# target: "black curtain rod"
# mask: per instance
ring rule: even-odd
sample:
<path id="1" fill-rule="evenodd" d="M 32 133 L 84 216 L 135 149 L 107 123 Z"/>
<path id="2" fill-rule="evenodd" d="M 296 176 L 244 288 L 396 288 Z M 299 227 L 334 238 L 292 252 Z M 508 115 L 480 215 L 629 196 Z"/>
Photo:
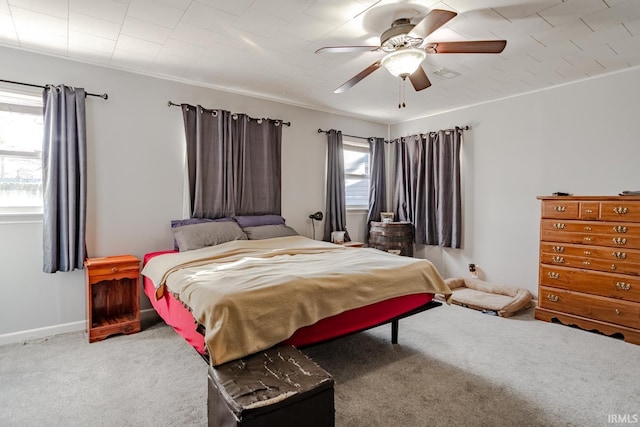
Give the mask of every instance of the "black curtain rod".
<path id="1" fill-rule="evenodd" d="M 277 122 L 279 122 L 283 125 L 287 126 L 291 126 L 291 122 L 284 122 L 283 120 L 277 119 L 273 119 L 263 118 L 261 119 L 257 118 L 249 117 L 250 119 L 255 120 L 273 120 Z M 168 101 L 167 106 L 171 107 L 174 106 L 180 107 L 183 105 L 181 104 L 177 104 L 171 101 Z M 203 109 L 206 111 L 215 111 L 213 110 Z M 238 113 L 234 113 L 232 114 L 236 114 Z"/>
<path id="2" fill-rule="evenodd" d="M 0 82 L 20 85 L 45 89 L 54 85 L 39 85 L 27 83 L 12 81 L 8 80 L 0 79 Z M 92 96 L 101 98 L 105 100 L 109 99 L 108 98 L 108 94 L 107 93 L 101 94 L 95 94 L 87 92 L 85 92 L 85 96 Z"/>
<path id="3" fill-rule="evenodd" d="M 449 131 L 460 130 L 462 131 L 469 130 L 471 129 L 469 125 L 464 125 L 466 126 L 455 126 L 454 129 L 444 129 L 444 131 Z M 391 141 L 384 141 L 387 142 L 392 142 L 395 140 L 404 138 L 406 137 L 404 137 L 395 138 L 395 139 Z M 438 132 L 436 131 L 430 131 L 426 133 Z"/>
<path id="4" fill-rule="evenodd" d="M 352 135 L 346 134 L 344 134 L 342 135 L 348 137 L 353 138 L 364 139 L 369 141 L 370 142 L 375 138 L 371 137 L 365 137 Z M 326 131 L 319 128 L 317 132 L 319 133 L 323 133 L 328 134 L 329 132 L 330 131 Z"/>

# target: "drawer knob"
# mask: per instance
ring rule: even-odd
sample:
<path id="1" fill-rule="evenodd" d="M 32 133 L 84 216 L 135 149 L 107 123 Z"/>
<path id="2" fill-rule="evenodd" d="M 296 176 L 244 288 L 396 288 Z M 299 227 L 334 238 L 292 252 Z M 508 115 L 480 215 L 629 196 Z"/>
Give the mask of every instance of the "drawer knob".
<path id="1" fill-rule="evenodd" d="M 585 226 L 584 229 L 586 231 L 591 231 L 592 229 L 593 228 L 589 226 Z"/>
<path id="2" fill-rule="evenodd" d="M 584 255 L 591 255 L 591 251 L 587 250 L 583 251 Z"/>
<path id="3" fill-rule="evenodd" d="M 621 313 L 621 312 L 617 307 L 615 310 L 616 315 L 620 315 Z"/>
<path id="4" fill-rule="evenodd" d="M 593 239 L 590 237 L 584 237 L 584 241 L 590 241 Z"/>
<path id="5" fill-rule="evenodd" d="M 118 271 L 118 267 L 112 267 L 111 270 L 112 273 L 116 273 Z"/>
<path id="6" fill-rule="evenodd" d="M 627 243 L 627 240 L 628 239 L 624 238 L 617 237 L 612 239 L 613 243 L 621 245 L 623 245 Z"/>
<path id="7" fill-rule="evenodd" d="M 618 289 L 627 291 L 631 289 L 631 285 L 628 283 L 622 282 L 618 282 L 617 281 L 616 286 Z"/>
<path id="8" fill-rule="evenodd" d="M 565 250 L 566 249 L 562 246 L 553 246 L 552 248 L 554 252 L 559 253 L 563 253 Z"/>
<path id="9" fill-rule="evenodd" d="M 616 268 L 617 268 L 615 264 L 612 264 L 611 267 L 612 270 L 616 270 Z"/>
<path id="10" fill-rule="evenodd" d="M 566 208 L 565 206 L 555 206 L 554 208 L 556 212 L 565 212 Z"/>
<path id="11" fill-rule="evenodd" d="M 547 298 L 548 300 L 552 302 L 557 302 L 559 298 L 557 295 L 549 294 L 548 293 Z"/>
<path id="12" fill-rule="evenodd" d="M 560 256 L 553 256 L 553 262 L 558 263 L 564 263 L 564 258 Z"/>
<path id="13" fill-rule="evenodd" d="M 557 229 L 565 229 L 565 224 L 563 223 L 554 223 L 554 227 Z"/>
<path id="14" fill-rule="evenodd" d="M 614 226 L 613 229 L 615 232 L 620 233 L 626 233 L 627 231 L 627 227 L 625 226 Z"/>
<path id="15" fill-rule="evenodd" d="M 548 275 L 549 278 L 554 279 L 558 279 L 560 275 L 558 274 L 560 273 L 554 272 L 549 272 Z"/>
<path id="16" fill-rule="evenodd" d="M 621 215 L 627 214 L 628 212 L 628 208 L 626 207 L 614 207 L 613 211 L 618 214 Z"/>
<path id="17" fill-rule="evenodd" d="M 591 209 L 585 209 L 585 213 L 590 213 L 588 214 L 593 213 L 593 210 Z"/>
<path id="18" fill-rule="evenodd" d="M 613 252 L 612 254 L 615 258 L 620 259 L 626 259 L 627 257 L 627 256 L 626 252 Z"/>
<path id="19" fill-rule="evenodd" d="M 590 261 L 583 261 L 583 264 L 587 266 L 590 265 Z"/>

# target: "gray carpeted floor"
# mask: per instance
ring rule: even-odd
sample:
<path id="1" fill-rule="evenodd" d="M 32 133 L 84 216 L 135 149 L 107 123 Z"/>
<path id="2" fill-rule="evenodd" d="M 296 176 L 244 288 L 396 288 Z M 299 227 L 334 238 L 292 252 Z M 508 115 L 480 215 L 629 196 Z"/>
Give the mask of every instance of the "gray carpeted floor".
<path id="1" fill-rule="evenodd" d="M 616 420 L 640 421 L 640 346 L 568 327 L 533 320 L 533 309 L 513 318 L 505 319 L 454 306 L 443 306 L 401 321 L 399 346 L 389 344 L 390 326 L 386 326 L 307 349 L 306 353 L 335 377 L 336 426 L 601 426 L 615 424 Z M 139 334 L 113 337 L 89 345 L 83 333 L 66 334 L 27 343 L 0 346 L 0 426 L 206 426 L 206 363 L 172 330 L 160 322 L 147 326 Z"/>

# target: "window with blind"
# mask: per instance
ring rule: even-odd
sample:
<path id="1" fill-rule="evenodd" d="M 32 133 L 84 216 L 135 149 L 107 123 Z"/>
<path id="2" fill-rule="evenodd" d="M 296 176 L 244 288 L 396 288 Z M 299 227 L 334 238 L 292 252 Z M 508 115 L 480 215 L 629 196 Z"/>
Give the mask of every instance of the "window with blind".
<path id="1" fill-rule="evenodd" d="M 15 213 L 41 213 L 43 201 L 42 188 L 42 151 L 43 135 L 42 96 L 4 91 L 0 91 L 0 213 L 10 214 Z"/>
<path id="2" fill-rule="evenodd" d="M 369 147 L 367 143 L 361 143 L 345 140 L 343 143 L 343 148 L 345 175 L 345 187 L 346 205 L 347 209 L 368 209 L 369 195 L 370 170 L 369 157 Z"/>

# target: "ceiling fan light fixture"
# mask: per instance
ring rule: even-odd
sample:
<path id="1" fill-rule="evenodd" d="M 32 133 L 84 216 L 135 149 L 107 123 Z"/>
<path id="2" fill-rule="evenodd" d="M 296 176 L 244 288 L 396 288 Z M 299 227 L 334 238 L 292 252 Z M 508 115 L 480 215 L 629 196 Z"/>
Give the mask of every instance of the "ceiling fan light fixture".
<path id="1" fill-rule="evenodd" d="M 397 77 L 405 77 L 411 75 L 420 65 L 426 57 L 426 53 L 423 49 L 413 48 L 404 48 L 387 54 L 381 61 L 381 64 L 393 75 Z"/>

